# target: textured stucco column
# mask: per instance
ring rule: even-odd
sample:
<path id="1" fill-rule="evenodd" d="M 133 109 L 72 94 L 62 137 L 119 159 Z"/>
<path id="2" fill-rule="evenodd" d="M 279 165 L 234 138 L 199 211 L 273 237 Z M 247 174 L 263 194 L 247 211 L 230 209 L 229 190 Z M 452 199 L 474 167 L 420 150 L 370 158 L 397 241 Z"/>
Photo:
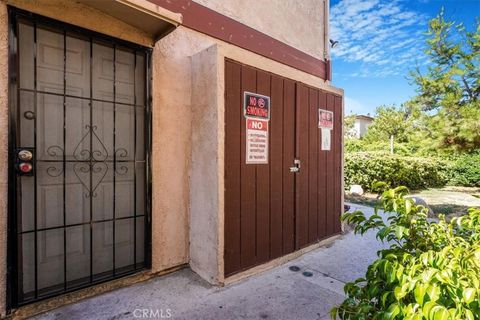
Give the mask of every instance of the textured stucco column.
<path id="1" fill-rule="evenodd" d="M 221 131 L 220 124 L 223 120 L 222 113 L 218 112 L 219 101 L 224 93 L 219 94 L 220 84 L 224 82 L 219 76 L 219 61 L 217 45 L 214 45 L 192 56 L 192 149 L 190 173 L 190 267 L 203 278 L 213 284 L 219 284 L 221 257 L 219 253 L 219 244 L 223 235 L 219 231 L 219 203 L 220 193 L 219 178 L 223 173 L 223 169 L 219 171 L 219 164 L 224 162 L 219 156 L 219 151 L 222 147 L 219 137 Z"/>
<path id="2" fill-rule="evenodd" d="M 188 169 L 190 160 L 191 110 L 191 80 L 190 57 L 184 51 L 189 49 L 187 43 L 178 43 L 176 31 L 157 43 L 153 51 L 152 64 L 153 79 L 152 88 L 152 190 L 152 271 L 156 272 L 188 262 Z"/>
<path id="3" fill-rule="evenodd" d="M 5 315 L 6 309 L 6 278 L 7 270 L 6 266 L 7 258 L 7 210 L 8 188 L 8 15 L 6 5 L 0 1 L 0 316 Z"/>

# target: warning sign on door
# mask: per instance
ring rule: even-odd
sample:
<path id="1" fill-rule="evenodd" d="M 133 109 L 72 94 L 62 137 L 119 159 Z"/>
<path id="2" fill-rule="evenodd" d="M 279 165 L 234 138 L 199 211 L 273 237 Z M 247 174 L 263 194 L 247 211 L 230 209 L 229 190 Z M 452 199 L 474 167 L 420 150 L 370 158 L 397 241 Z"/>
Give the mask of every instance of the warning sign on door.
<path id="1" fill-rule="evenodd" d="M 321 131 L 321 150 L 323 151 L 327 151 L 331 150 L 331 130 L 326 128 L 322 128 Z"/>
<path id="2" fill-rule="evenodd" d="M 318 116 L 319 118 L 318 123 L 318 127 L 322 129 L 324 129 L 322 128 L 333 130 L 334 116 L 333 112 L 326 110 L 322 109 L 318 109 Z"/>
<path id="3" fill-rule="evenodd" d="M 255 118 L 265 120 L 270 120 L 270 97 L 258 94 L 245 91 L 244 94 L 244 113 L 245 117 L 250 118 Z"/>
<path id="4" fill-rule="evenodd" d="M 268 164 L 268 142 L 269 138 L 268 121 L 246 118 L 246 164 Z"/>

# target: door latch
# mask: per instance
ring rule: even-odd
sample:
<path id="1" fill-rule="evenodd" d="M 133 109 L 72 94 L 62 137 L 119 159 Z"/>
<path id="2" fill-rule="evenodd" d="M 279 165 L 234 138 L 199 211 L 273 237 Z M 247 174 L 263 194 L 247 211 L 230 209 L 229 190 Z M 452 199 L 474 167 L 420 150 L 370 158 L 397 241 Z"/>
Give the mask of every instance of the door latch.
<path id="1" fill-rule="evenodd" d="M 301 165 L 301 161 L 299 159 L 295 159 L 294 162 L 294 166 L 292 167 L 290 167 L 290 172 L 297 173 L 300 171 Z"/>

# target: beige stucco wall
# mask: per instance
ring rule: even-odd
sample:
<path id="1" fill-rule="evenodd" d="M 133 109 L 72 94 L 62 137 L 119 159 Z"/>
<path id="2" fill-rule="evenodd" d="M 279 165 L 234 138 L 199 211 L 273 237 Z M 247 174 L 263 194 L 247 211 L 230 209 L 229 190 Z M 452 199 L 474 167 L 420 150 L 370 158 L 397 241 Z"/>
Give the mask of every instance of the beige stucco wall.
<path id="1" fill-rule="evenodd" d="M 189 200 L 188 177 L 188 170 L 190 163 L 191 141 L 191 114 L 192 110 L 191 99 L 191 51 L 185 43 L 174 45 L 169 41 L 159 41 L 156 45 L 153 53 L 152 112 L 152 166 L 153 214 L 152 227 L 152 270 L 157 271 L 188 262 L 188 204 Z"/>
<path id="2" fill-rule="evenodd" d="M 290 45 L 313 56 L 323 60 L 324 55 L 324 21 L 328 21 L 324 15 L 324 1 L 326 8 L 329 8 L 329 0 L 305 0 L 300 1 L 286 0 L 240 0 L 236 1 L 214 0 L 194 0 L 199 3 L 253 28 L 274 38 Z"/>

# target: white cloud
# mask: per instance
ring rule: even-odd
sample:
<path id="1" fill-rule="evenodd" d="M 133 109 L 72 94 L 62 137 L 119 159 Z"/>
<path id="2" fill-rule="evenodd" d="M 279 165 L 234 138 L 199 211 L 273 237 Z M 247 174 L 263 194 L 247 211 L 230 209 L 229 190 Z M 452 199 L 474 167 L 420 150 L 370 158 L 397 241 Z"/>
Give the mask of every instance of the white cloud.
<path id="1" fill-rule="evenodd" d="M 331 38 L 340 42 L 339 46 L 331 51 L 334 59 L 340 59 L 346 62 L 360 63 L 362 71 L 349 75 L 361 77 L 365 75 L 381 77 L 404 73 L 405 68 L 424 61 L 419 61 L 419 55 L 422 51 L 424 43 L 423 39 L 419 37 L 418 28 L 424 29 L 428 18 L 424 15 L 406 8 L 405 4 L 407 0 L 342 0 L 331 8 L 330 18 Z"/>

